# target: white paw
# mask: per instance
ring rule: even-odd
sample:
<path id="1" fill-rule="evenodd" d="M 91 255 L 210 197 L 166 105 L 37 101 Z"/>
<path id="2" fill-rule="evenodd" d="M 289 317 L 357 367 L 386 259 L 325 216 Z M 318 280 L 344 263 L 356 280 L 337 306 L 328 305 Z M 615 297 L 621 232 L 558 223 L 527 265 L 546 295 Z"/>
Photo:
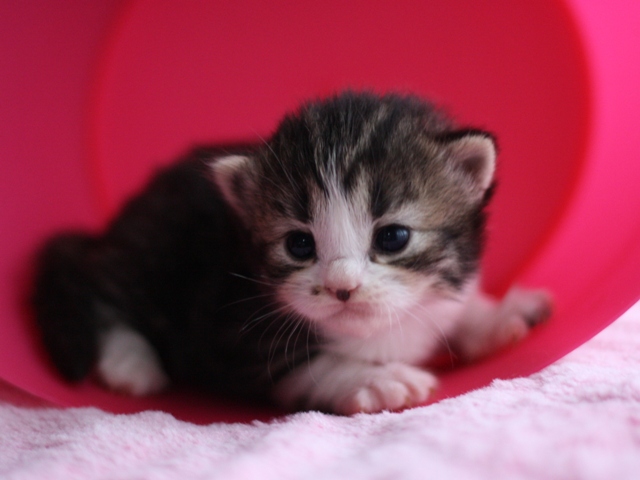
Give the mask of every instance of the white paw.
<path id="1" fill-rule="evenodd" d="M 354 379 L 355 388 L 344 397 L 336 402 L 335 409 L 336 413 L 351 414 L 363 412 L 368 413 L 378 412 L 386 410 L 398 410 L 424 404 L 437 386 L 437 378 L 430 373 L 416 367 L 400 363 L 391 363 L 383 365 L 372 365 L 360 372 L 359 378 Z"/>
<path id="2" fill-rule="evenodd" d="M 99 361 L 97 367 L 97 372 L 100 379 L 106 386 L 115 391 L 135 396 L 141 396 L 161 392 L 169 383 L 169 379 L 163 370 L 159 359 L 154 349 L 142 335 L 130 329 L 118 327 L 111 330 L 101 338 L 101 349 Z"/>

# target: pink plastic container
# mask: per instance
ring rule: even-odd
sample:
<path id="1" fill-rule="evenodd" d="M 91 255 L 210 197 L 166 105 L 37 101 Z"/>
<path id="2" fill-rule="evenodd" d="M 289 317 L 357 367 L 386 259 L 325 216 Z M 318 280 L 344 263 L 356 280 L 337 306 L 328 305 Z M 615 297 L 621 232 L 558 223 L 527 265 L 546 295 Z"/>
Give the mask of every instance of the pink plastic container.
<path id="1" fill-rule="evenodd" d="M 587 0 L 525 2 L 498 0 L 470 6 L 466 1 L 326 2 L 184 2 L 154 1 L 89 3 L 76 0 L 62 5 L 41 1 L 0 4 L 0 226 L 0 378 L 55 404 L 70 406 L 93 405 L 121 413 L 157 408 L 196 422 L 266 418 L 274 414 L 180 391 L 148 399 L 131 399 L 108 393 L 91 384 L 68 386 L 53 371 L 39 345 L 24 301 L 32 253 L 48 234 L 65 227 L 100 228 L 123 200 L 139 187 L 155 166 L 165 163 L 194 143 L 253 139 L 269 135 L 283 113 L 305 99 L 348 87 L 417 92 L 437 100 L 464 122 L 495 131 L 501 145 L 500 186 L 493 205 L 485 267 L 486 288 L 499 295 L 512 282 L 551 289 L 557 298 L 557 311 L 551 322 L 533 333 L 523 344 L 479 364 L 444 373 L 439 398 L 459 394 L 497 379 L 529 374 L 561 357 L 605 327 L 640 297 L 640 135 L 636 133 L 640 99 L 640 46 L 636 31 L 640 21 L 640 4 L 613 0 L 604 5 Z"/>

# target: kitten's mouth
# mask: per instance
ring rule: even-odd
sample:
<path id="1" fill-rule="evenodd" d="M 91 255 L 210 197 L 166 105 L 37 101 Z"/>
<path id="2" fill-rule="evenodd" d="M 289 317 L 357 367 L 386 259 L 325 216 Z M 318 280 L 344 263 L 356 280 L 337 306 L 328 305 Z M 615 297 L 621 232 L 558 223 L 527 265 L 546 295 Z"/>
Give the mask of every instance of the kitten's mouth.
<path id="1" fill-rule="evenodd" d="M 347 321 L 348 320 L 357 320 L 362 321 L 373 316 L 375 314 L 375 310 L 371 304 L 366 302 L 344 302 L 336 306 L 336 308 L 327 318 L 331 320 Z"/>
<path id="2" fill-rule="evenodd" d="M 337 338 L 351 337 L 356 338 L 364 338 L 369 336 L 380 327 L 381 323 L 379 312 L 375 307 L 369 303 L 361 302 L 347 302 L 318 321 L 319 326 L 330 336 Z"/>
<path id="3" fill-rule="evenodd" d="M 372 329 L 376 329 L 377 325 L 381 323 L 381 306 L 375 302 L 352 298 L 347 301 L 333 301 L 323 302 L 319 305 L 311 306 L 307 304 L 303 305 L 299 312 L 327 333 L 331 335 L 344 335 L 361 337 L 364 333 L 370 334 Z"/>
<path id="4" fill-rule="evenodd" d="M 358 314 L 369 315 L 374 311 L 370 303 L 362 302 L 350 302 L 352 303 L 347 302 L 341 311 L 353 313 Z"/>

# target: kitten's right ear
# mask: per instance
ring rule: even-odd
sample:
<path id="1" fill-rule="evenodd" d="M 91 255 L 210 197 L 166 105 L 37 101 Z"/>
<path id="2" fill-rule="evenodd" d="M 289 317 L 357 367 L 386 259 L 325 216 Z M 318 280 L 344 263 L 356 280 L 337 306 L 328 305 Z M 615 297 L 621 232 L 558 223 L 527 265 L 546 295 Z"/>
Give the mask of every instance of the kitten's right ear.
<path id="1" fill-rule="evenodd" d="M 445 142 L 449 150 L 449 165 L 467 188 L 472 196 L 482 198 L 493 183 L 496 166 L 497 147 L 494 137 L 489 133 L 477 130 L 467 130 L 452 133 L 441 137 L 441 141 Z"/>
<path id="2" fill-rule="evenodd" d="M 251 187 L 251 180 L 250 176 L 251 166 L 251 157 L 240 155 L 230 155 L 225 157 L 220 157 L 215 159 L 209 163 L 213 177 L 214 182 L 220 190 L 221 194 L 227 203 L 243 220 L 247 221 L 247 212 L 243 201 Z"/>

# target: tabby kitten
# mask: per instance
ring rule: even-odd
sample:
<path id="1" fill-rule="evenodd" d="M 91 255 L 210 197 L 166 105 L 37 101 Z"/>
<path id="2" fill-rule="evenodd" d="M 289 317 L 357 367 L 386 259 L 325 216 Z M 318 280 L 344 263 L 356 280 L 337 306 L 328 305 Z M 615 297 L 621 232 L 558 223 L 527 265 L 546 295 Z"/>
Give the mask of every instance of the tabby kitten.
<path id="1" fill-rule="evenodd" d="M 499 304 L 479 292 L 479 262 L 482 246 L 486 207 L 494 180 L 496 149 L 493 137 L 484 131 L 458 128 L 430 104 L 415 97 L 348 92 L 328 99 L 305 104 L 299 111 L 284 118 L 274 135 L 262 145 L 198 150 L 155 176 L 143 192 L 129 202 L 101 236 L 68 232 L 49 241 L 39 256 L 33 302 L 43 340 L 58 370 L 70 381 L 80 381 L 93 371 L 108 388 L 139 396 L 163 390 L 171 381 L 246 398 L 269 399 L 287 408 L 321 409 L 344 414 L 400 409 L 425 402 L 438 383 L 433 374 L 420 367 L 445 345 L 466 360 L 481 357 L 524 337 L 530 327 L 542 321 L 551 311 L 547 294 L 513 289 Z"/>

